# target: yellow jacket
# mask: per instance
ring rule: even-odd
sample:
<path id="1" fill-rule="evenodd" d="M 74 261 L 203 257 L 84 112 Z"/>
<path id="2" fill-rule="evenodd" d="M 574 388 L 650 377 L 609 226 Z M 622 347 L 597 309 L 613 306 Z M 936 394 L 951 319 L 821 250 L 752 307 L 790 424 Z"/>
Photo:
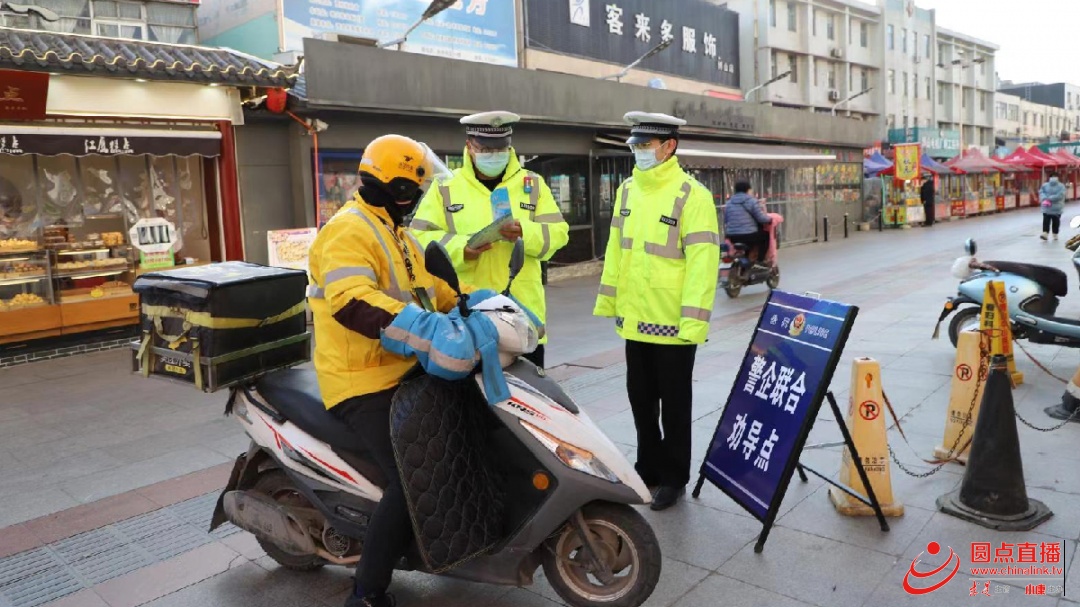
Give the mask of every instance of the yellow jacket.
<path id="1" fill-rule="evenodd" d="M 594 310 L 594 315 L 615 318 L 618 335 L 628 340 L 665 344 L 701 344 L 706 340 L 716 290 L 719 261 L 719 239 L 717 214 L 711 193 L 683 170 L 674 156 L 648 172 L 634 169 L 632 177 L 623 182 L 617 194 L 599 293 Z"/>
<path id="2" fill-rule="evenodd" d="M 491 191 L 477 179 L 467 150 L 464 154 L 464 166 L 454 171 L 454 176 L 432 186 L 420 203 L 409 227 L 424 246 L 433 241 L 441 242 L 447 249 L 462 281 L 477 289 L 491 289 L 501 292 L 506 286 L 509 276 L 509 262 L 513 244 L 506 241 L 497 242 L 476 260 L 468 261 L 464 259 L 464 250 L 469 237 L 493 222 L 494 216 L 490 200 Z M 512 285 L 511 294 L 546 324 L 546 305 L 540 263 L 549 259 L 568 242 L 569 229 L 546 183 L 537 174 L 524 170 L 518 161 L 516 152 L 511 148 L 509 163 L 500 186 L 509 190 L 511 213 L 521 223 L 526 256 L 524 266 Z M 526 178 L 532 181 L 531 192 L 525 192 Z M 546 343 L 546 334 L 539 343 Z"/>
<path id="3" fill-rule="evenodd" d="M 413 288 L 422 288 L 439 311 L 448 312 L 456 302 L 455 294 L 446 283 L 433 277 L 425 270 L 423 249 L 404 227 L 393 229 L 393 221 L 385 209 L 368 205 L 357 194 L 319 232 L 309 252 L 309 267 L 312 283 L 308 290 L 309 303 L 314 316 L 315 334 L 314 360 L 324 404 L 330 408 L 349 398 L 386 390 L 396 386 L 403 375 L 416 363 L 415 359 L 399 357 L 384 350 L 380 342 L 381 332 L 408 303 L 414 301 Z M 410 281 L 403 251 L 407 247 L 416 281 Z"/>

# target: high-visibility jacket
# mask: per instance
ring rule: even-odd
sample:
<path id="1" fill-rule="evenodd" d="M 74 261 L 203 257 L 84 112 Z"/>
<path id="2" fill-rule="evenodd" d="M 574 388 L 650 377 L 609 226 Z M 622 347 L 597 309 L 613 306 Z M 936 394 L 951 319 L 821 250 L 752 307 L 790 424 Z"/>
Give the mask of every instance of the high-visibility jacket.
<path id="1" fill-rule="evenodd" d="M 702 344 L 707 337 L 717 283 L 719 248 L 718 220 L 711 193 L 683 170 L 674 156 L 648 172 L 634 169 L 632 177 L 623 182 L 617 194 L 599 293 L 594 310 L 594 315 L 615 318 L 617 332 L 623 339 L 662 344 Z"/>
<path id="2" fill-rule="evenodd" d="M 463 168 L 455 170 L 453 176 L 432 186 L 421 201 L 410 225 L 411 229 L 424 246 L 433 241 L 441 242 L 447 249 L 462 281 L 480 289 L 491 289 L 501 292 L 507 285 L 513 243 L 501 240 L 475 260 L 464 260 L 464 249 L 469 238 L 494 221 L 490 190 L 478 180 L 469 156 L 466 150 Z M 521 223 L 526 259 L 524 266 L 511 287 L 511 294 L 546 324 L 546 304 L 540 262 L 548 260 L 568 242 L 569 229 L 546 183 L 537 175 L 522 168 L 512 147 L 509 163 L 499 186 L 508 190 L 512 215 Z M 546 343 L 546 335 L 539 342 Z"/>
<path id="3" fill-rule="evenodd" d="M 393 388 L 416 362 L 415 357 L 405 358 L 386 351 L 380 343 L 381 332 L 408 303 L 415 301 L 414 288 L 422 289 L 439 311 L 448 312 L 456 302 L 455 294 L 445 282 L 430 275 L 425 269 L 423 249 L 404 227 L 395 228 L 387 210 L 367 204 L 358 195 L 346 205 L 318 232 L 309 253 L 309 269 L 312 283 L 308 289 L 308 301 L 314 317 L 315 335 L 314 362 L 324 403 L 328 409 L 347 399 Z M 409 253 L 411 267 L 415 280 L 410 280 L 404 250 Z"/>

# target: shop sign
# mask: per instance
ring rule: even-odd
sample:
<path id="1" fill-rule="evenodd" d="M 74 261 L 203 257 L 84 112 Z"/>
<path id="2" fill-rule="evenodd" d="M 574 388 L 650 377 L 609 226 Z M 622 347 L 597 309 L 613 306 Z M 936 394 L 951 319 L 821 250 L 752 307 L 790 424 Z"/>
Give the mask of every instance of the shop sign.
<path id="1" fill-rule="evenodd" d="M 168 155 L 189 156 L 195 155 L 209 157 L 217 156 L 220 152 L 220 140 L 213 138 L 199 138 L 156 136 L 115 136 L 79 134 L 77 128 L 61 134 L 36 132 L 30 133 L 24 129 L 10 128 L 5 132 L 5 125 L 0 125 L 0 154 L 15 155 L 37 154 L 42 155 L 68 155 L 81 157 L 93 155 L 108 156 L 145 155 L 164 156 Z"/>
<path id="2" fill-rule="evenodd" d="M 49 74 L 45 73 L 16 71 L 12 70 L 0 70 L 0 120 L 40 120 L 45 118 L 49 83 Z"/>
<path id="3" fill-rule="evenodd" d="M 146 254 L 162 253 L 171 251 L 177 240 L 176 226 L 164 218 L 157 217 L 153 218 L 143 218 L 133 225 L 129 232 L 131 242 L 137 249 Z"/>
<path id="4" fill-rule="evenodd" d="M 140 252 L 140 268 L 146 270 L 151 270 L 169 268 L 175 266 L 175 258 L 170 247 L 170 250 L 159 252 L 148 253 L 144 252 Z"/>
<path id="5" fill-rule="evenodd" d="M 950 158 L 960 155 L 960 135 L 958 130 L 942 129 L 932 129 L 917 127 L 906 129 L 893 129 L 889 131 L 889 142 L 894 143 L 919 143 L 925 153 L 934 158 Z"/>
<path id="6" fill-rule="evenodd" d="M 899 181 L 906 181 L 916 179 L 919 177 L 921 159 L 920 158 L 920 148 L 919 144 L 902 144 L 894 146 L 895 152 L 895 178 Z"/>
<path id="7" fill-rule="evenodd" d="M 684 0 L 680 2 L 656 2 L 652 0 L 615 0 L 554 2 L 550 0 L 526 0 L 527 45 L 538 50 L 559 52 L 598 60 L 621 66 L 629 65 L 664 41 L 671 41 L 671 46 L 642 61 L 640 68 L 733 88 L 739 88 L 739 31 L 738 14 L 724 7 L 701 0 Z"/>
<path id="8" fill-rule="evenodd" d="M 1064 149 L 1074 155 L 1080 155 L 1080 141 L 1076 141 L 1074 142 L 1058 143 L 1042 144 L 1037 146 L 1041 151 L 1053 154 L 1060 149 Z"/>
<path id="9" fill-rule="evenodd" d="M 696 103 L 677 100 L 672 107 L 672 115 L 686 120 L 690 125 L 703 126 L 735 131 L 754 132 L 756 124 L 754 117 L 746 115 L 732 106 L 722 109 L 710 107 L 704 100 Z"/>
<path id="10" fill-rule="evenodd" d="M 285 230 L 273 230 L 267 232 L 269 266 L 287 268 L 307 271 L 309 251 L 317 234 L 317 228 L 308 228 Z"/>
<path id="11" fill-rule="evenodd" d="M 516 2 L 508 0 L 460 0 L 413 30 L 401 49 L 409 52 L 514 67 L 518 67 Z M 414 0 L 393 2 L 382 0 L 290 0 L 284 3 L 284 29 L 286 33 L 286 50 L 303 51 L 303 38 L 326 38 L 331 33 L 388 42 L 401 38 L 421 17 L 429 3 Z"/>

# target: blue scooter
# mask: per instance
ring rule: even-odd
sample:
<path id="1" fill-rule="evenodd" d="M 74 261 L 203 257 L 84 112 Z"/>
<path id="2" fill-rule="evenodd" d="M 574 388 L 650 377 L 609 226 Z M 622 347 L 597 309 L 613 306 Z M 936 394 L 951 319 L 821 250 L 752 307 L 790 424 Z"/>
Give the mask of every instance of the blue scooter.
<path id="1" fill-rule="evenodd" d="M 948 298 L 938 321 L 939 326 L 948 316 L 955 313 L 948 327 L 950 341 L 956 347 L 960 331 L 978 328 L 980 321 L 980 311 L 987 281 L 1000 281 L 1005 285 L 1010 323 L 1014 340 L 1025 339 L 1032 343 L 1057 345 L 1080 348 L 1080 320 L 1055 316 L 1060 300 L 1068 293 L 1067 276 L 1063 271 L 1052 267 L 1003 261 L 979 262 L 975 257 L 977 247 L 974 239 L 968 239 L 965 244 L 966 256 L 957 259 L 953 267 L 953 275 L 960 279 L 957 296 Z M 1080 274 L 1080 234 L 1067 241 L 1066 247 L 1074 252 L 1073 265 Z M 1072 229 L 1080 228 L 1080 215 L 1069 222 Z"/>

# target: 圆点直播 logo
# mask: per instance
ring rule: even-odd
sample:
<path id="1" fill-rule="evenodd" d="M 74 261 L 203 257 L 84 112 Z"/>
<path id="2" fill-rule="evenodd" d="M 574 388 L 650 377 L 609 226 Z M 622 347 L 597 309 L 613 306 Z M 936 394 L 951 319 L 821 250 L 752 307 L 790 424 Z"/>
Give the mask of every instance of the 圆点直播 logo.
<path id="1" fill-rule="evenodd" d="M 960 567 L 960 558 L 950 546 L 949 553 L 944 563 L 937 567 L 928 571 L 920 571 L 916 568 L 923 554 L 921 551 L 913 560 L 903 580 L 903 588 L 910 595 L 922 595 L 931 593 L 941 588 L 953 579 Z M 932 556 L 938 555 L 942 549 L 938 543 L 933 541 L 928 544 L 925 552 Z"/>

